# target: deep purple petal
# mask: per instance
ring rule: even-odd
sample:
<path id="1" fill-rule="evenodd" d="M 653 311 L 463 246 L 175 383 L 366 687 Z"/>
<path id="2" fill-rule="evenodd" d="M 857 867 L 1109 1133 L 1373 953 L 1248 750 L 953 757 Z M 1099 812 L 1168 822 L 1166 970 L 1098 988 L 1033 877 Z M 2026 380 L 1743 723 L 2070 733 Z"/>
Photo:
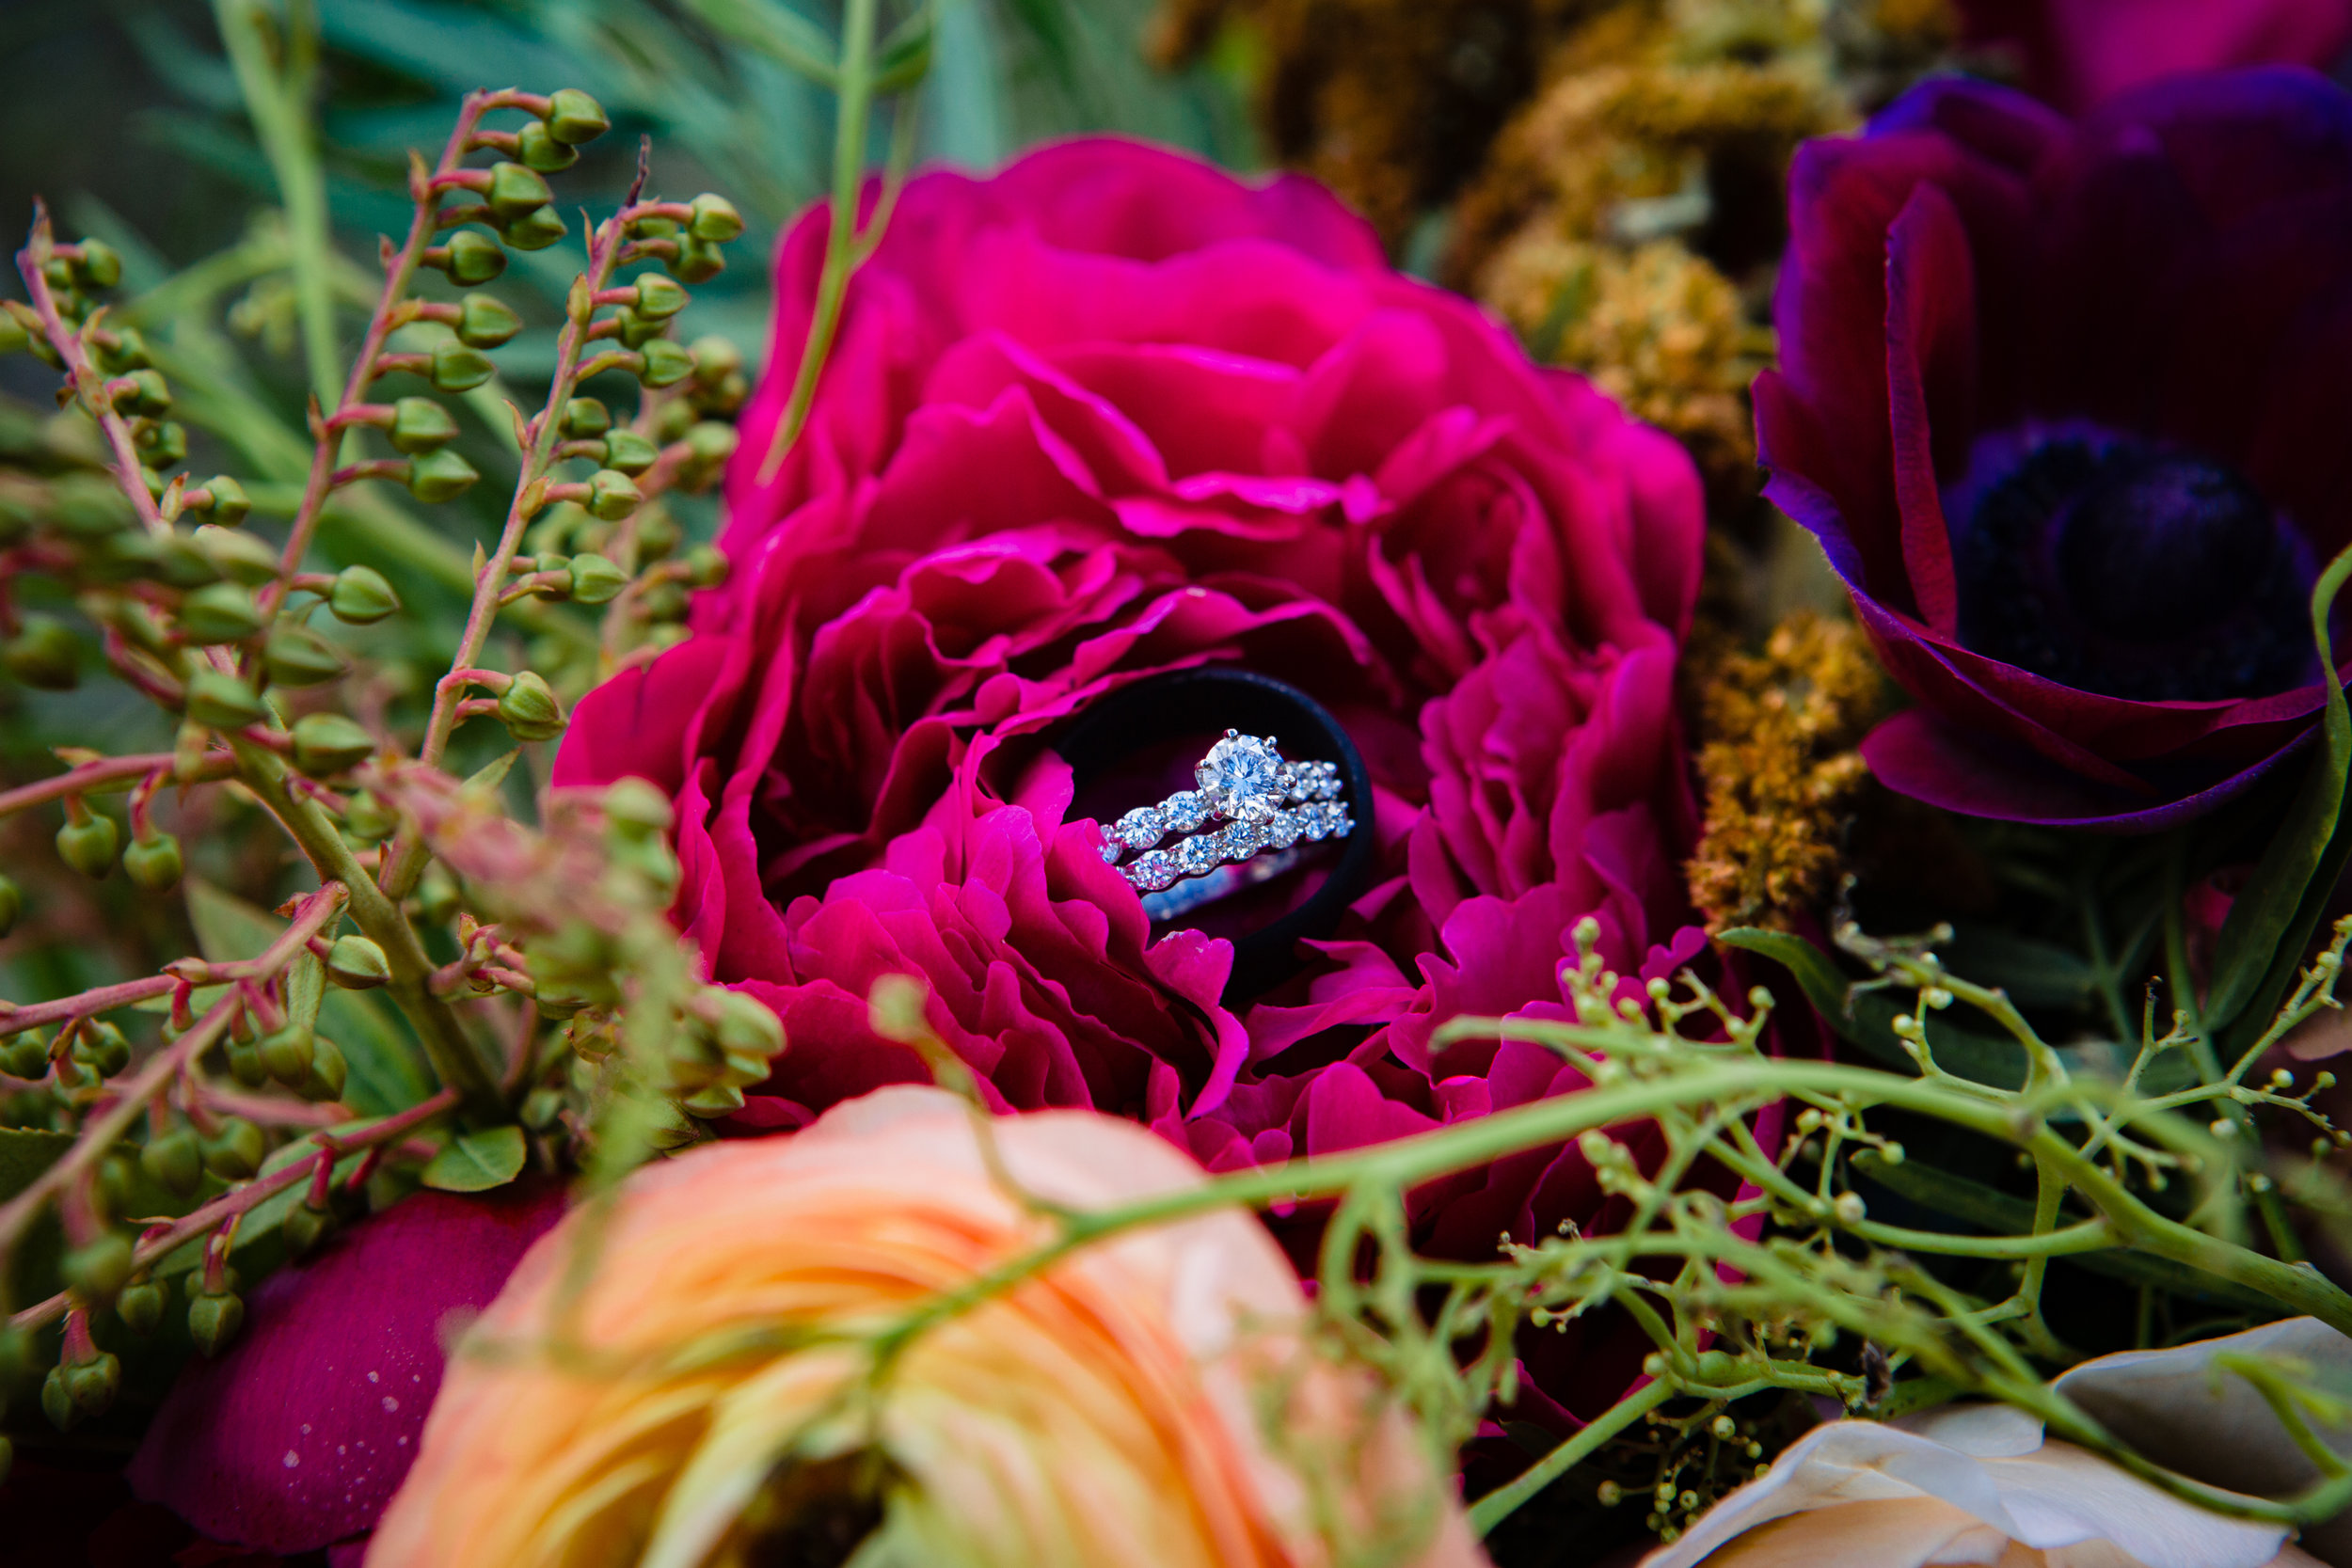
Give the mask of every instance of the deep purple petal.
<path id="1" fill-rule="evenodd" d="M 170 1507 L 211 1538 L 282 1553 L 314 1550 L 369 1530 L 405 1473 L 443 1370 L 442 1323 L 453 1312 L 481 1308 L 492 1301 L 523 1251 L 562 1214 L 563 1188 L 534 1180 L 480 1197 L 421 1191 L 339 1235 L 315 1259 L 287 1266 L 250 1292 L 244 1331 L 220 1359 L 192 1359 L 159 1410 L 127 1471 L 137 1496 Z"/>

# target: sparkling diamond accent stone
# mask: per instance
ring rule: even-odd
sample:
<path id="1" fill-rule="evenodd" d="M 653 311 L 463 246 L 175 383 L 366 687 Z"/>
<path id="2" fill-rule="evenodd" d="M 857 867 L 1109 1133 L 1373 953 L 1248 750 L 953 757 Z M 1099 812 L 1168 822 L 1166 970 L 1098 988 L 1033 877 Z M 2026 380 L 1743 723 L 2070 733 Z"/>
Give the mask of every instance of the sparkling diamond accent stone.
<path id="1" fill-rule="evenodd" d="M 1204 834 L 1184 840 L 1175 850 L 1177 863 L 1184 875 L 1201 875 L 1222 863 L 1221 835 Z"/>
<path id="2" fill-rule="evenodd" d="M 1140 851 L 1152 848 L 1157 845 L 1167 831 L 1167 824 L 1159 810 L 1147 807 L 1129 812 L 1119 818 L 1112 831 L 1128 848 Z"/>
<path id="3" fill-rule="evenodd" d="M 1172 796 L 1158 808 L 1163 816 L 1167 829 L 1178 832 L 1191 832 L 1203 825 L 1216 814 L 1212 803 L 1195 791 L 1180 791 Z"/>
<path id="4" fill-rule="evenodd" d="M 1141 890 L 1151 892 L 1161 891 L 1172 885 L 1181 874 L 1174 857 L 1165 852 L 1154 851 L 1145 854 L 1126 869 L 1129 879 Z"/>
<path id="5" fill-rule="evenodd" d="M 1229 732 L 1212 749 L 1195 771 L 1201 791 L 1223 816 L 1244 821 L 1263 820 L 1279 807 L 1284 791 L 1276 780 L 1282 761 L 1269 739 Z"/>
<path id="6" fill-rule="evenodd" d="M 1295 845 L 1305 831 L 1305 824 L 1299 813 L 1294 810 L 1285 810 L 1275 814 L 1265 825 L 1268 842 L 1279 848 L 1288 848 Z"/>

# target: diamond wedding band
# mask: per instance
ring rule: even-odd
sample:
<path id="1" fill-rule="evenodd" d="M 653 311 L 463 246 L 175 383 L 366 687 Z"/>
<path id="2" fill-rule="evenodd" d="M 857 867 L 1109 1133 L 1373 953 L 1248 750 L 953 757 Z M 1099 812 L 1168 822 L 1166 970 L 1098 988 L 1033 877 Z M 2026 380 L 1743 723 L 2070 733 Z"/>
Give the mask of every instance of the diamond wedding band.
<path id="1" fill-rule="evenodd" d="M 1120 872 L 1138 891 L 1154 895 L 1184 879 L 1202 877 L 1224 865 L 1250 861 L 1267 849 L 1288 850 L 1296 844 L 1346 836 L 1354 827 L 1336 763 L 1288 761 L 1282 758 L 1272 736 L 1251 736 L 1228 729 L 1195 769 L 1197 788 L 1175 793 L 1158 804 L 1128 812 L 1107 827 L 1102 851 L 1105 863 L 1117 865 L 1128 852 L 1140 852 Z M 1185 835 L 1166 850 L 1157 847 L 1171 834 Z M 1198 831 L 1219 819 L 1226 825 L 1210 832 Z"/>

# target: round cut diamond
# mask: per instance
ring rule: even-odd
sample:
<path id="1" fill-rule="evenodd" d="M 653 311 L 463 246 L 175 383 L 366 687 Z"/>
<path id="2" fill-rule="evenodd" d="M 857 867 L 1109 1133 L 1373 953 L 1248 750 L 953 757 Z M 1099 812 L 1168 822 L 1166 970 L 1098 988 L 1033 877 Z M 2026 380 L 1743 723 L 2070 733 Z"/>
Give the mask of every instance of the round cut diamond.
<path id="1" fill-rule="evenodd" d="M 1216 841 L 1216 835 L 1201 835 L 1184 840 L 1176 850 L 1177 863 L 1184 875 L 1197 876 L 1213 869 L 1221 863 L 1220 846 Z"/>
<path id="2" fill-rule="evenodd" d="M 1267 830 L 1263 824 L 1237 822 L 1227 827 L 1221 834 L 1223 854 L 1229 860 L 1245 860 L 1256 854 L 1268 842 Z"/>
<path id="3" fill-rule="evenodd" d="M 1240 820 L 1263 820 L 1279 807 L 1284 790 L 1277 780 L 1281 759 L 1265 739 L 1230 732 L 1213 747 L 1195 773 L 1201 791 L 1224 816 Z"/>
<path id="4" fill-rule="evenodd" d="M 1151 808 L 1143 808 L 1122 815 L 1112 831 L 1128 848 L 1138 850 L 1150 849 L 1159 842 L 1165 832 L 1165 824 L 1159 812 Z"/>
<path id="5" fill-rule="evenodd" d="M 1128 868 L 1130 879 L 1140 890 L 1155 892 L 1163 890 L 1174 883 L 1180 874 L 1174 858 L 1164 852 L 1155 851 L 1143 855 Z"/>
<path id="6" fill-rule="evenodd" d="M 1168 829 L 1180 832 L 1189 832 L 1202 826 L 1214 814 L 1214 807 L 1200 795 L 1193 791 L 1180 791 L 1170 797 L 1160 808 Z"/>
<path id="7" fill-rule="evenodd" d="M 1279 848 L 1288 848 L 1295 844 L 1305 830 L 1305 824 L 1299 812 L 1286 810 L 1275 814 L 1265 825 L 1268 842 Z"/>

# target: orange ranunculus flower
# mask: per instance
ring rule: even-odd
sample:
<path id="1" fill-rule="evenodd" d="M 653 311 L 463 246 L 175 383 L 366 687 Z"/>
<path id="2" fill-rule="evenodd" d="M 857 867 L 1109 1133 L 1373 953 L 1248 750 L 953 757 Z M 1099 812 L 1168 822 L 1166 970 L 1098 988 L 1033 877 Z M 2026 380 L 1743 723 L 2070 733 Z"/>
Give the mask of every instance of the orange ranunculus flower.
<path id="1" fill-rule="evenodd" d="M 1442 1473 L 1367 1377 L 1321 1359 L 1300 1333 L 1306 1306 L 1285 1259 L 1248 1213 L 1220 1212 L 1096 1243 L 914 1338 L 882 1382 L 867 1383 L 861 1336 L 1052 1236 L 1054 1225 L 992 1180 L 967 1107 L 941 1090 L 895 1087 L 840 1106 L 795 1136 L 708 1146 L 630 1178 L 599 1227 L 591 1205 L 536 1243 L 455 1358 L 426 1426 L 419 1460 L 373 1540 L 369 1568 L 686 1568 L 798 1559 L 795 1548 L 866 1567 L 1151 1568 L 1485 1563 Z M 1099 1209 L 1201 1181 L 1190 1160 L 1138 1126 L 1086 1112 L 1046 1112 L 993 1122 L 1004 1166 L 1028 1196 L 1074 1209 Z M 583 1287 L 566 1299 L 565 1271 L 594 1259 Z"/>

